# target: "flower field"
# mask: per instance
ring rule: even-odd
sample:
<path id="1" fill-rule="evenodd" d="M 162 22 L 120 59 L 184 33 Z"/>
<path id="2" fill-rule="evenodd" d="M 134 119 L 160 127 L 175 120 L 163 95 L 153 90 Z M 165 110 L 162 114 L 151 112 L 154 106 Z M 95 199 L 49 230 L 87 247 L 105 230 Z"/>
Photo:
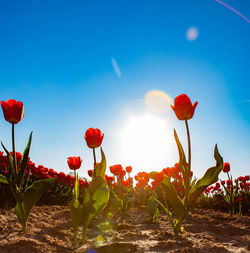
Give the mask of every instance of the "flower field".
<path id="1" fill-rule="evenodd" d="M 230 163 L 224 162 L 218 148 L 215 144 L 214 153 L 215 165 L 205 171 L 203 177 L 197 179 L 193 172 L 191 165 L 191 139 L 188 121 L 193 118 L 198 102 L 192 104 L 190 98 L 184 94 L 177 96 L 172 107 L 177 119 L 184 122 L 187 136 L 188 150 L 187 158 L 175 129 L 174 136 L 179 154 L 179 161 L 172 165 L 149 173 L 142 171 L 131 177 L 132 167 L 119 164 L 110 165 L 108 169 L 105 154 L 101 146 L 105 135 L 99 129 L 89 128 L 84 135 L 86 144 L 93 154 L 93 169 L 88 171 L 88 178 L 80 178 L 77 172 L 81 169 L 82 159 L 76 156 L 68 157 L 69 174 L 35 164 L 29 156 L 33 134 L 32 131 L 23 154 L 15 151 L 15 127 L 22 119 L 24 115 L 22 102 L 13 100 L 2 101 L 1 104 L 5 120 L 12 125 L 12 152 L 8 151 L 2 142 L 3 151 L 0 152 L 0 245 L 1 252 L 152 252 L 248 252 L 250 248 L 249 235 L 250 219 L 249 215 L 250 203 L 250 182 L 249 175 L 243 175 L 237 178 L 232 178 Z M 221 173 L 226 173 L 228 180 L 220 180 Z M 101 161 L 97 161 L 96 152 L 101 152 Z"/>

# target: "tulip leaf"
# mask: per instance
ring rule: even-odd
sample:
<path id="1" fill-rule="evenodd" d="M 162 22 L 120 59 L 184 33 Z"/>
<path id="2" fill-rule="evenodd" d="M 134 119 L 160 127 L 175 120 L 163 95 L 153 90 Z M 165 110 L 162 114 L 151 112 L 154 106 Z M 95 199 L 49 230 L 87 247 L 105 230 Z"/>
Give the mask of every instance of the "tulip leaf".
<path id="1" fill-rule="evenodd" d="M 161 184 L 166 194 L 165 196 L 173 210 L 178 220 L 183 221 L 185 218 L 187 214 L 187 211 L 183 201 L 178 195 L 177 191 L 170 181 L 170 178 L 165 175 L 164 174 L 164 178 Z"/>
<path id="2" fill-rule="evenodd" d="M 174 137 L 178 148 L 179 154 L 179 167 L 181 168 L 181 172 L 182 172 L 184 184 L 185 190 L 185 191 L 187 194 L 190 188 L 190 171 L 187 164 L 185 155 L 184 151 L 177 134 L 175 128 L 174 130 Z M 186 199 L 185 200 L 186 202 Z"/>
<path id="3" fill-rule="evenodd" d="M 14 165 L 14 161 L 13 157 L 10 153 L 5 147 L 1 141 L 1 144 L 5 151 L 7 155 L 9 163 L 11 175 L 13 175 L 15 178 L 16 174 L 16 171 Z"/>
<path id="4" fill-rule="evenodd" d="M 150 178 L 154 180 L 156 174 L 160 173 L 156 171 L 153 171 L 149 173 L 149 178 Z"/>
<path id="5" fill-rule="evenodd" d="M 33 184 L 27 188 L 26 189 L 22 197 L 22 201 L 17 203 L 15 210 L 16 213 L 20 222 L 25 229 L 26 227 L 27 220 L 32 209 L 42 195 L 47 191 L 49 187 L 53 185 L 53 184 L 56 180 L 56 178 L 49 178 L 47 179 L 40 180 L 33 182 Z"/>
<path id="6" fill-rule="evenodd" d="M 8 178 L 1 174 L 0 175 L 0 183 L 9 184 Z"/>
<path id="7" fill-rule="evenodd" d="M 107 186 L 107 183 L 105 179 L 99 176 L 98 176 L 93 179 L 93 180 L 86 194 L 83 205 L 83 214 L 82 212 L 83 218 L 82 218 L 84 226 L 87 227 L 90 221 L 100 212 L 105 208 L 108 203 L 109 197 L 109 190 Z"/>
<path id="8" fill-rule="evenodd" d="M 20 162 L 20 170 L 18 174 L 18 178 L 17 185 L 21 186 L 19 185 L 21 184 L 23 177 L 24 173 L 26 169 L 28 160 L 29 154 L 32 138 L 32 131 L 29 137 L 29 140 L 27 145 L 22 156 L 22 158 Z"/>
<path id="9" fill-rule="evenodd" d="M 98 176 L 104 178 L 105 178 L 106 164 L 106 158 L 104 153 L 101 147 L 101 154 L 102 160 L 101 158 L 101 163 L 96 164 L 94 170 L 94 174 L 93 172 L 94 177 L 93 178 Z"/>
<path id="10" fill-rule="evenodd" d="M 174 130 L 174 137 L 178 148 L 179 154 L 179 165 L 182 171 L 183 176 L 185 176 L 187 174 L 188 168 L 185 155 L 184 151 L 177 134 L 175 128 Z"/>
<path id="11" fill-rule="evenodd" d="M 212 167 L 207 170 L 202 178 L 197 181 L 195 185 L 191 188 L 190 193 L 188 204 L 190 206 L 191 206 L 204 190 L 210 185 L 218 181 L 218 176 L 221 171 L 223 168 L 223 159 L 220 155 L 218 151 L 217 144 L 215 146 L 214 153 L 214 157 L 216 161 L 216 166 Z"/>

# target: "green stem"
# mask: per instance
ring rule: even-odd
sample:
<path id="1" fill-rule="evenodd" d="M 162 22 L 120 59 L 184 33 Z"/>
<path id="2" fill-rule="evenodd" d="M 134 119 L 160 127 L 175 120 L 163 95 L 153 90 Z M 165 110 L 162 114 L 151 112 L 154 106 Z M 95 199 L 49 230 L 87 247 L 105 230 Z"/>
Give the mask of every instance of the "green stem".
<path id="1" fill-rule="evenodd" d="M 186 177 L 187 183 L 186 181 L 185 188 L 185 203 L 189 202 L 188 201 L 189 192 L 190 188 L 190 179 L 191 163 L 191 144 L 190 133 L 188 125 L 188 121 L 186 120 L 185 119 L 185 124 L 187 133 L 188 147 L 188 169 L 187 174 L 183 177 Z"/>
<path id="2" fill-rule="evenodd" d="M 77 229 L 74 229 L 73 243 L 75 246 L 77 243 Z"/>
<path id="3" fill-rule="evenodd" d="M 22 226 L 24 232 L 25 231 L 26 231 L 27 220 L 24 219 L 24 213 L 22 205 L 22 202 L 17 202 L 17 207 L 18 205 L 20 212 L 20 216 L 22 216 L 18 218 L 20 218 L 20 222 Z"/>
<path id="4" fill-rule="evenodd" d="M 190 133 L 187 120 L 185 120 L 186 129 L 187 131 L 188 147 L 188 163 L 189 173 L 191 170 L 191 144 Z"/>
<path id="5" fill-rule="evenodd" d="M 85 224 L 82 229 L 82 242 L 81 240 L 82 244 L 85 244 L 86 240 L 87 232 L 87 227 Z"/>
<path id="6" fill-rule="evenodd" d="M 16 159 L 15 144 L 15 125 L 16 124 L 12 123 L 12 143 L 13 155 L 14 169 L 14 170 L 17 175 L 17 164 Z"/>
<path id="7" fill-rule="evenodd" d="M 95 148 L 93 148 L 93 152 L 94 162 L 94 169 L 96 164 L 96 159 Z"/>

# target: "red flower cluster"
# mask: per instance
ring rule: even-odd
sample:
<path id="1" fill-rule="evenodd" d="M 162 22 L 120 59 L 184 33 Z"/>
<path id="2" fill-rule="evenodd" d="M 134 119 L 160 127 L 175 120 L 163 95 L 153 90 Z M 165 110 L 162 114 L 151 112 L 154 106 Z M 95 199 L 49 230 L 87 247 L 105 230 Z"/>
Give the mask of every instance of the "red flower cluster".
<path id="1" fill-rule="evenodd" d="M 124 171 L 122 165 L 118 164 L 115 165 L 111 166 L 110 167 L 110 171 L 113 175 L 117 176 L 119 180 L 122 180 L 126 174 L 126 173 L 125 169 Z"/>
<path id="2" fill-rule="evenodd" d="M 133 180 L 130 176 L 127 180 L 123 180 L 122 183 L 124 187 L 133 187 Z"/>
<path id="3" fill-rule="evenodd" d="M 109 186 L 113 184 L 112 183 L 114 182 L 114 177 L 113 176 L 109 176 L 105 175 L 105 176 L 107 183 Z"/>
<path id="4" fill-rule="evenodd" d="M 180 168 L 178 163 L 177 163 L 173 166 L 175 167 L 168 167 L 163 169 L 162 171 L 166 176 L 175 178 L 178 179 L 176 178 L 181 178 L 180 172 L 181 172 Z"/>
<path id="5" fill-rule="evenodd" d="M 219 183 L 220 182 L 216 182 L 216 184 L 209 187 L 204 190 L 204 193 L 207 195 L 216 193 L 215 194 L 225 193 L 224 192 L 223 187 L 227 187 L 225 188 L 230 191 L 231 189 L 235 190 L 237 186 L 238 187 L 237 189 L 239 193 L 243 191 L 247 193 L 250 189 L 250 182 L 248 182 L 249 180 L 249 175 L 245 176 L 246 177 L 241 176 L 238 178 L 234 180 L 235 185 L 234 183 L 233 185 L 233 180 L 223 180 Z"/>
<path id="6" fill-rule="evenodd" d="M 163 168 L 162 173 L 171 178 L 172 178 L 172 182 L 176 189 L 179 193 L 180 195 L 183 194 L 184 194 L 184 189 L 182 184 L 182 180 L 183 180 L 181 171 L 180 167 L 178 163 L 177 163 L 172 167 Z M 190 172 L 190 177 L 194 176 L 193 175 L 193 173 L 191 170 Z"/>
<path id="7" fill-rule="evenodd" d="M 49 169 L 41 165 L 36 166 L 33 162 L 29 160 L 25 172 L 25 179 L 28 179 L 28 175 L 29 177 L 29 181 L 30 183 L 34 181 L 36 181 L 40 179 L 46 179 L 52 177 L 58 178 L 57 179 L 57 183 L 60 183 L 66 186 L 74 187 L 75 178 L 70 175 L 65 175 L 65 173 L 61 172 L 59 173 L 53 170 L 54 169 Z M 3 152 L 0 152 L 0 173 L 7 175 L 9 170 L 8 160 L 7 156 L 3 156 Z M 16 152 L 17 162 L 17 166 L 18 172 L 20 169 L 20 162 L 22 157 L 21 153 Z M 89 187 L 87 182 L 83 180 L 79 180 L 80 187 L 81 186 L 85 188 Z"/>
<path id="8" fill-rule="evenodd" d="M 146 187 L 149 181 L 149 174 L 146 172 L 140 172 L 134 177 L 137 182 L 136 187 L 135 185 L 136 190 L 138 188 L 142 188 Z"/>

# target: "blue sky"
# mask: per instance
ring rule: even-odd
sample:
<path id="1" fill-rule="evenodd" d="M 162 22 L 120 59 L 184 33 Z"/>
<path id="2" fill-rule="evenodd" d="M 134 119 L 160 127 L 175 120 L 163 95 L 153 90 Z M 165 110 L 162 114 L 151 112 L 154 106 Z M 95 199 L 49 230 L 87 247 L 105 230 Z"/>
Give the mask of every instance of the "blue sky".
<path id="1" fill-rule="evenodd" d="M 30 130 L 34 132 L 31 154 L 31 161 L 59 171 L 69 172 L 66 162 L 68 156 L 78 155 L 82 157 L 83 163 L 80 174 L 84 176 L 93 163 L 91 150 L 86 147 L 83 136 L 88 127 L 100 128 L 105 134 L 103 146 L 109 165 L 122 162 L 124 166 L 133 165 L 136 171 L 160 170 L 164 167 L 173 165 L 179 159 L 172 135 L 173 127 L 177 129 L 184 146 L 186 145 L 184 123 L 178 121 L 172 111 L 159 117 L 168 124 L 166 136 L 170 139 L 160 140 L 166 144 L 148 148 L 153 156 L 141 155 L 145 150 L 145 145 L 132 149 L 145 161 L 135 163 L 130 159 L 126 161 L 120 149 L 130 149 L 129 145 L 121 147 L 120 136 L 133 116 L 138 118 L 147 113 L 144 102 L 144 95 L 151 90 L 161 90 L 173 98 L 183 92 L 190 96 L 192 102 L 199 101 L 193 120 L 189 120 L 192 138 L 192 156 L 194 175 L 201 176 L 209 166 L 214 165 L 213 149 L 216 142 L 223 159 L 231 163 L 231 171 L 234 177 L 249 174 L 250 164 L 250 77 L 249 72 L 250 46 L 250 23 L 215 0 L 137 1 L 45 1 L 27 1 L 0 1 L 0 100 L 12 98 L 24 102 L 25 116 L 16 128 L 17 150 L 23 152 Z M 235 9 L 250 20 L 250 2 L 246 0 L 224 0 L 223 2 Z M 0 139 L 11 149 L 10 126 L 2 116 L 0 127 Z M 186 34 L 190 27 L 196 27 L 199 36 L 193 41 L 188 40 Z M 165 147 L 172 152 L 156 152 Z"/>

